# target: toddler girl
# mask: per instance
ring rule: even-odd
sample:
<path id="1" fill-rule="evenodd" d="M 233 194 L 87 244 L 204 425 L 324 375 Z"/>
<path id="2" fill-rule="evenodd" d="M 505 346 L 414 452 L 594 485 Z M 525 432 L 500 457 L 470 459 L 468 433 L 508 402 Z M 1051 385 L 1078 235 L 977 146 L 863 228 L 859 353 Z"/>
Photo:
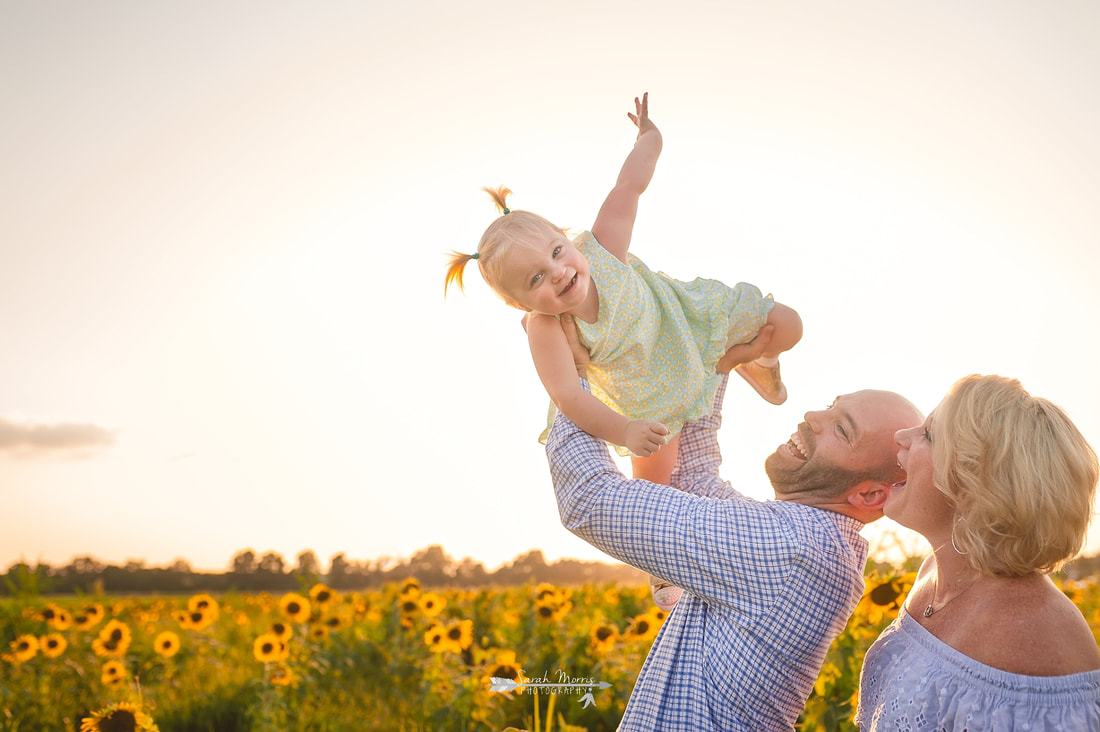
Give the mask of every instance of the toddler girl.
<path id="1" fill-rule="evenodd" d="M 627 115 L 638 128 L 636 141 L 590 230 L 571 240 L 563 229 L 531 212 L 508 209 L 508 188 L 487 189 L 502 214 L 487 228 L 474 254 L 452 253 L 444 290 L 454 281 L 461 287 L 465 264 L 476 259 L 483 278 L 507 304 L 529 313 L 526 327 L 534 365 L 554 405 L 583 430 L 631 453 L 634 477 L 667 485 L 677 457 L 677 433 L 684 424 L 709 414 L 719 380 L 714 366 L 731 346 L 751 341 L 766 323 L 775 326 L 767 351 L 756 360 L 735 369 L 767 402 L 782 405 L 787 395 L 779 374 L 778 355 L 794 346 L 802 336 L 799 314 L 744 282 L 731 288 L 717 281 L 699 278 L 687 284 L 653 272 L 628 251 L 640 196 L 651 180 L 662 145 L 662 136 L 648 116 L 648 94 L 635 101 L 635 113 Z M 591 353 L 587 375 L 591 393 L 584 391 L 559 316 L 574 317 L 582 343 Z M 679 589 L 652 577 L 655 602 L 668 610 L 679 597 Z"/>

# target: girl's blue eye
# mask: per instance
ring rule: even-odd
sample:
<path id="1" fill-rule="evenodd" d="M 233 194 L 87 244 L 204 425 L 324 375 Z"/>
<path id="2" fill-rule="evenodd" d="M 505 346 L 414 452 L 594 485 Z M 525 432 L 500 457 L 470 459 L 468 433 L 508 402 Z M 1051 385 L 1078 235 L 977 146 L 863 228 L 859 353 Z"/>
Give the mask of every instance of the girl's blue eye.
<path id="1" fill-rule="evenodd" d="M 559 246 L 555 248 L 553 252 L 553 256 L 556 258 L 560 253 L 563 247 Z"/>
<path id="2" fill-rule="evenodd" d="M 531 285 L 534 285 L 538 283 L 542 276 L 542 274 L 537 274 L 531 278 Z"/>

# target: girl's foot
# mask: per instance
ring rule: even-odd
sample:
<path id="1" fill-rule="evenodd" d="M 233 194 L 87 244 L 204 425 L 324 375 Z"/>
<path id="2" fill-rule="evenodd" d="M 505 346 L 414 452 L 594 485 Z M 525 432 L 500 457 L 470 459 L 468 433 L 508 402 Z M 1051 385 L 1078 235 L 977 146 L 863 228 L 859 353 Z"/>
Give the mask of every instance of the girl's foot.
<path id="1" fill-rule="evenodd" d="M 682 589 L 656 577 L 650 575 L 650 580 L 651 592 L 653 600 L 659 609 L 667 613 L 673 609 L 679 600 L 682 594 Z"/>
<path id="2" fill-rule="evenodd" d="M 787 400 L 787 390 L 781 378 L 778 362 L 771 366 L 764 366 L 754 361 L 739 365 L 735 369 L 754 389 L 759 395 L 771 404 L 780 405 Z"/>

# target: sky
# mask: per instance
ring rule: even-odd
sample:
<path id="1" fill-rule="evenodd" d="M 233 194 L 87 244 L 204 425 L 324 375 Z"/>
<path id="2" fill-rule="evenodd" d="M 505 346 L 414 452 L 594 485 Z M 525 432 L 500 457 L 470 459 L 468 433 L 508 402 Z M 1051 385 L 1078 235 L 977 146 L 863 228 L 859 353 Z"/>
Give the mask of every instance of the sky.
<path id="1" fill-rule="evenodd" d="M 731 381 L 721 436 L 725 477 L 750 497 L 770 497 L 762 460 L 792 433 L 805 412 L 861 387 L 899 390 L 927 413 L 964 374 L 1002 373 L 1065 408 L 1093 446 L 1100 446 L 1100 344 L 1100 214 L 1100 4 L 1089 1 L 771 2 L 546 2 L 199 0 L 171 3 L 0 1 L 0 484 L 0 571 L 21 560 L 63 566 L 77 556 L 164 566 L 181 557 L 198 569 L 223 571 L 241 550 L 350 560 L 407 557 L 432 543 L 495 568 L 535 548 L 554 558 L 608 559 L 561 526 L 539 435 L 548 401 L 532 366 L 518 317 L 469 269 L 466 290 L 443 296 L 444 253 L 472 250 L 496 212 L 480 187 L 507 184 L 514 204 L 579 232 L 589 227 L 634 140 L 633 98 L 645 91 L 665 144 L 653 182 L 641 201 L 631 252 L 676 278 L 751 282 L 801 313 L 806 336 L 781 362 L 790 399 L 778 408 Z M 884 519 L 865 530 L 875 551 L 924 552 L 922 540 Z M 1100 521 L 1085 551 L 1100 552 Z"/>

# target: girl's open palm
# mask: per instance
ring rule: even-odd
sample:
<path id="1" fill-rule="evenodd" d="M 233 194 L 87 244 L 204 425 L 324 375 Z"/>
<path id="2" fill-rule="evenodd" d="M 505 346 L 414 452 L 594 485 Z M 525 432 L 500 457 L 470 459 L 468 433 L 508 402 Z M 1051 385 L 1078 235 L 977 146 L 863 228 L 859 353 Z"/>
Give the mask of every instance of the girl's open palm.
<path id="1" fill-rule="evenodd" d="M 648 114 L 648 92 L 645 92 L 640 101 L 636 96 L 635 101 L 636 109 L 634 114 L 628 113 L 628 116 L 631 120 L 639 129 L 639 137 L 651 129 L 655 129 L 655 125 L 650 121 Z"/>

